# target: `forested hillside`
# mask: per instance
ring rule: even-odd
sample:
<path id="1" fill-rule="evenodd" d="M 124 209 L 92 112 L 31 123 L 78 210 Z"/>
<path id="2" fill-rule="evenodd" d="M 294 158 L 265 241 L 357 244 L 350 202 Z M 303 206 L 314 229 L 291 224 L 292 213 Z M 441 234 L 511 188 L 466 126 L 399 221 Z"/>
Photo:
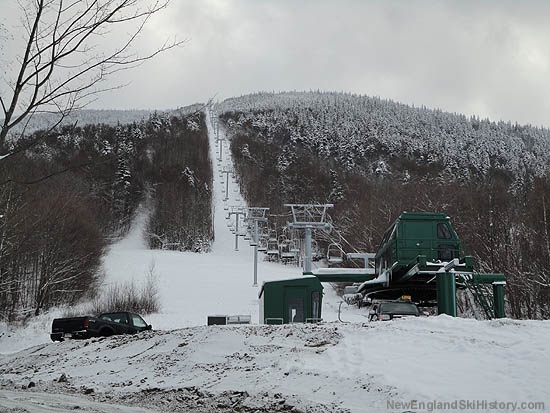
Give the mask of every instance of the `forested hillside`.
<path id="1" fill-rule="evenodd" d="M 550 314 L 550 240 L 547 203 L 550 196 L 550 130 L 534 127 L 486 120 L 424 108 L 417 108 L 377 98 L 337 93 L 261 93 L 226 100 L 217 108 L 232 140 L 231 147 L 245 196 L 250 205 L 269 206 L 274 213 L 286 212 L 283 202 L 330 202 L 336 205 L 330 212 L 337 229 L 351 245 L 345 247 L 374 252 L 385 229 L 403 211 L 424 211 L 445 212 L 450 216 L 459 236 L 465 240 L 468 252 L 477 258 L 478 271 L 503 272 L 508 276 L 507 295 L 508 314 L 518 318 L 548 318 Z"/>
<path id="2" fill-rule="evenodd" d="M 101 280 L 100 259 L 109 243 L 127 232 L 139 204 L 144 203 L 151 209 L 150 242 L 152 247 L 200 251 L 208 250 L 212 236 L 210 209 L 210 191 L 212 174 L 209 156 L 205 116 L 197 105 L 170 113 L 153 113 L 148 120 L 122 125 L 91 124 L 84 126 L 66 126 L 50 135 L 40 131 L 17 141 L 12 149 L 15 154 L 0 161 L 0 319 L 14 319 L 39 312 L 54 305 L 74 303 L 83 297 L 93 297 Z M 204 210 L 204 216 L 190 220 L 191 211 Z"/>
<path id="3" fill-rule="evenodd" d="M 205 116 L 202 112 L 194 118 L 183 117 L 159 118 L 152 121 L 149 136 L 151 136 L 151 173 L 149 179 L 151 183 L 153 211 L 149 223 L 149 243 L 152 248 L 208 252 L 213 237 L 212 218 L 212 167 L 209 153 L 208 134 L 205 122 Z"/>

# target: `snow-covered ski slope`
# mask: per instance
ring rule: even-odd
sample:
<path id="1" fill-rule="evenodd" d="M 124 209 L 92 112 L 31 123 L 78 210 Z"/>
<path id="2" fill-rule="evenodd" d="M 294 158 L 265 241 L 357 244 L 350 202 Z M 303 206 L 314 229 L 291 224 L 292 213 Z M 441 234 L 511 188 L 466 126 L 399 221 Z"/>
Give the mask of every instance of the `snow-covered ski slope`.
<path id="1" fill-rule="evenodd" d="M 239 239 L 239 251 L 234 251 L 234 237 L 227 228 L 219 169 L 230 164 L 229 157 L 218 167 L 214 132 L 210 129 L 215 191 L 214 210 L 215 240 L 211 253 L 203 254 L 148 250 L 143 237 L 148 211 L 142 208 L 129 235 L 109 249 L 104 262 L 107 284 L 132 279 L 142 283 L 151 268 L 158 278 L 162 310 L 146 318 L 157 330 L 138 335 L 56 343 L 49 343 L 48 331 L 53 313 L 38 320 L 25 329 L 2 333 L 0 340 L 0 409 L 19 409 L 60 412 L 79 408 L 91 411 L 131 411 L 266 412 L 287 411 L 332 412 L 425 411 L 434 406 L 416 407 L 405 404 L 391 409 L 391 403 L 430 402 L 480 401 L 509 403 L 505 409 L 472 408 L 461 411 L 542 411 L 522 408 L 520 403 L 544 402 L 546 411 L 550 411 L 550 353 L 547 349 L 550 341 L 550 321 L 479 321 L 442 316 L 375 323 L 366 322 L 366 310 L 342 305 L 342 323 L 337 321 L 339 299 L 329 285 L 325 285 L 323 316 L 326 322 L 319 325 L 255 326 L 205 326 L 207 316 L 213 314 L 251 314 L 253 323 L 258 323 L 257 287 L 253 287 L 253 251 L 243 239 Z M 300 268 L 259 261 L 259 281 L 300 276 Z M 244 204 L 230 186 L 228 205 Z M 226 158 L 230 154 L 226 143 L 222 152 Z M 23 390 L 32 380 L 36 387 Z M 57 382 L 63 372 L 68 380 Z"/>
<path id="2" fill-rule="evenodd" d="M 203 254 L 148 249 L 143 238 L 148 212 L 146 208 L 140 208 L 135 224 L 127 238 L 112 246 L 104 260 L 107 284 L 133 279 L 137 281 L 144 280 L 151 267 L 159 283 L 161 302 L 161 313 L 148 317 L 154 328 L 169 329 L 192 326 L 205 325 L 208 315 L 251 315 L 254 323 L 258 323 L 258 287 L 253 287 L 253 249 L 241 236 L 239 240 L 238 251 L 235 251 L 235 237 L 227 226 L 225 206 L 246 206 L 239 192 L 233 191 L 238 187 L 233 179 L 229 184 L 229 200 L 224 203 L 225 177 L 220 179 L 220 171 L 232 165 L 228 141 L 223 141 L 222 155 L 223 161 L 218 163 L 218 145 L 210 119 L 206 119 L 209 131 L 214 181 L 214 241 L 211 253 Z M 258 273 L 258 286 L 264 281 L 301 276 L 301 268 L 263 261 L 263 254 L 259 254 Z M 329 296 L 335 300 L 339 300 L 331 289 Z M 220 127 L 220 138 L 224 137 Z"/>

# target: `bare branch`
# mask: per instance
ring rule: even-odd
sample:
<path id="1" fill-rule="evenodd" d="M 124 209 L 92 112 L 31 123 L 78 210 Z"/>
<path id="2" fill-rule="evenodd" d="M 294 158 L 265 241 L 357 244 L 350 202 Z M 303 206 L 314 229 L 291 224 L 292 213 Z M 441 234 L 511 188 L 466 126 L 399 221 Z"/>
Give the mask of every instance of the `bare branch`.
<path id="1" fill-rule="evenodd" d="M 187 40 L 168 39 L 153 51 L 143 54 L 134 53 L 133 49 L 152 16 L 168 7 L 170 0 L 158 0 L 147 6 L 145 0 L 92 0 L 88 1 L 34 0 L 27 5 L 20 3 L 27 33 L 25 52 L 18 58 L 19 66 L 16 79 L 8 83 L 12 91 L 11 96 L 0 96 L 0 103 L 4 116 L 0 131 L 0 153 L 6 151 L 6 139 L 10 130 L 39 112 L 55 110 L 60 107 L 74 106 L 104 91 L 116 89 L 122 85 L 100 89 L 100 84 L 117 72 L 135 67 L 159 54 L 183 45 Z M 116 45 L 117 41 L 109 42 L 114 48 L 108 53 L 98 53 L 99 41 L 110 35 L 110 28 L 130 24 L 135 27 Z"/>

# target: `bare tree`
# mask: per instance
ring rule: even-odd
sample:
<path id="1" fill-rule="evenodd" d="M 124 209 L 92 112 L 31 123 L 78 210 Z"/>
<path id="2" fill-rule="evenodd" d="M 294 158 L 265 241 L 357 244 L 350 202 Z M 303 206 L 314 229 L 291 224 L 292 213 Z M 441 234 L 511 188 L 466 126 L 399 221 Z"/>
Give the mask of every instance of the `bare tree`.
<path id="1" fill-rule="evenodd" d="M 151 17 L 168 6 L 169 0 L 27 0 L 20 3 L 23 16 L 23 25 L 25 29 L 25 48 L 18 57 L 12 79 L 5 79 L 9 90 L 4 96 L 0 88 L 0 107 L 3 113 L 3 121 L 0 114 L 0 159 L 7 156 L 6 140 L 9 132 L 16 126 L 25 125 L 35 113 L 54 113 L 59 115 L 53 129 L 67 114 L 91 101 L 98 93 L 121 86 L 107 87 L 104 82 L 111 75 L 121 70 L 131 68 L 161 53 L 183 44 L 185 40 L 169 39 L 149 53 L 141 54 L 135 52 L 134 47 Z"/>

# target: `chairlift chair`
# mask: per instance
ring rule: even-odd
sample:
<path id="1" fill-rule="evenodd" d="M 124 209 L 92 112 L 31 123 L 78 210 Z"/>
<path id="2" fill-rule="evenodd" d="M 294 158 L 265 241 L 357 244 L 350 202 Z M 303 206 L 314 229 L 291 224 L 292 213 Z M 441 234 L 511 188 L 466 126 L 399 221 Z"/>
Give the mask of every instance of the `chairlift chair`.
<path id="1" fill-rule="evenodd" d="M 327 251 L 327 261 L 331 264 L 338 264 L 343 262 L 344 258 L 344 254 L 339 244 L 333 243 L 328 246 Z"/>
<path id="2" fill-rule="evenodd" d="M 269 238 L 267 242 L 266 248 L 266 252 L 268 256 L 278 256 L 279 254 L 279 245 L 277 239 L 273 238 Z"/>
<path id="3" fill-rule="evenodd" d="M 298 254 L 300 251 L 300 249 L 297 244 L 296 241 L 292 240 L 290 242 L 290 251 L 296 254 Z"/>
<path id="4" fill-rule="evenodd" d="M 314 239 L 312 239 L 311 248 L 311 252 L 313 261 L 318 261 L 324 258 L 324 256 L 320 249 L 319 248 L 317 241 Z"/>
<path id="5" fill-rule="evenodd" d="M 267 238 L 263 237 L 260 237 L 259 240 L 258 247 L 258 251 L 262 252 L 266 252 L 267 250 Z"/>
<path id="6" fill-rule="evenodd" d="M 281 258 L 281 259 L 288 260 L 295 258 L 295 253 L 290 250 L 290 242 L 289 240 L 285 240 L 285 241 L 279 244 L 279 254 Z"/>

